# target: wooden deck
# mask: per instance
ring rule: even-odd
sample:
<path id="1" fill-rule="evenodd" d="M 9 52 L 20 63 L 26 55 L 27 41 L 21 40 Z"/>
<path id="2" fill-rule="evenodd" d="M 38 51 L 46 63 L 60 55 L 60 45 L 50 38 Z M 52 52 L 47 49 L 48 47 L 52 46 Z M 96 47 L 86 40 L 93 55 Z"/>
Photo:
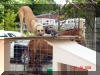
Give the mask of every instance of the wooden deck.
<path id="1" fill-rule="evenodd" d="M 58 37 L 46 36 L 41 37 L 37 36 L 39 37 L 35 36 L 31 36 L 29 37 L 19 37 L 7 38 L 3 39 L 6 41 L 10 41 L 21 40 L 30 40 L 39 39 L 52 40 L 72 40 L 79 39 L 81 37 L 79 36 L 56 36 Z"/>

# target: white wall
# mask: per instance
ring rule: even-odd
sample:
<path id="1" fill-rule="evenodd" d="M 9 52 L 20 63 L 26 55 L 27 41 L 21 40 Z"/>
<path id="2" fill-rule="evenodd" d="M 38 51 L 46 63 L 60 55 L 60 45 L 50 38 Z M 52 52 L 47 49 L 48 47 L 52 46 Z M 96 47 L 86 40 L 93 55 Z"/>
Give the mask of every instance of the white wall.
<path id="1" fill-rule="evenodd" d="M 86 66 L 91 66 L 91 69 L 88 69 L 88 71 L 96 71 L 96 51 L 90 49 L 81 45 L 74 41 L 62 40 L 52 40 L 54 41 L 50 41 L 53 45 L 53 49 L 54 47 L 53 52 L 53 69 L 54 71 L 58 71 L 59 70 L 58 67 L 58 63 L 59 63 L 75 66 L 80 67 L 81 66 L 85 67 Z"/>

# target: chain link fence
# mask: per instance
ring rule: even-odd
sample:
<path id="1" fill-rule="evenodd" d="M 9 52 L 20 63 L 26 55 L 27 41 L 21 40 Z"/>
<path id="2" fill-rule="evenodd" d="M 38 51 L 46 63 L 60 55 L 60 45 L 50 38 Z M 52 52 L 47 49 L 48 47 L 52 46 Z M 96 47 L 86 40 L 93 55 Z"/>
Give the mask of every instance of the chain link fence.
<path id="1" fill-rule="evenodd" d="M 50 68 L 52 67 L 52 53 L 53 47 L 44 40 L 16 40 L 16 41 L 9 43 L 11 44 L 10 51 L 10 67 L 11 71 L 28 71 L 40 73 L 38 72 L 42 71 L 40 72 L 45 72 Z"/>

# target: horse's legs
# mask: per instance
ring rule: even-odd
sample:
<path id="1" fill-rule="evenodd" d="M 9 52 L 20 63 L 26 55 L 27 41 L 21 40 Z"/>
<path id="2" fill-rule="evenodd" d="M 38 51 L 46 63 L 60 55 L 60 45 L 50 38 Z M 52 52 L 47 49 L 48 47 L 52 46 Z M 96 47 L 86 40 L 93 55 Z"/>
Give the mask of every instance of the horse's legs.
<path id="1" fill-rule="evenodd" d="M 39 71 L 39 64 L 42 65 L 40 64 L 41 62 L 40 63 L 41 60 L 44 56 L 40 54 L 37 54 L 36 57 L 36 62 L 35 60 L 36 67 L 36 71 Z"/>
<path id="2" fill-rule="evenodd" d="M 20 24 L 20 31 L 22 35 L 23 33 L 23 22 L 24 16 L 22 12 L 19 12 Z"/>

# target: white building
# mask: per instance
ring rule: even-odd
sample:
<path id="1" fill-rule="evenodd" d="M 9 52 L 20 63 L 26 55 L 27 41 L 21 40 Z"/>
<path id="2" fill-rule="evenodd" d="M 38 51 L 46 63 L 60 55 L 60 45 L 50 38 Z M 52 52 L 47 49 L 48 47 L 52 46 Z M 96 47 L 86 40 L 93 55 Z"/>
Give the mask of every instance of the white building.
<path id="1" fill-rule="evenodd" d="M 75 26 L 78 27 L 80 19 L 82 21 L 85 26 L 85 19 L 81 18 L 69 18 L 64 20 L 62 19 L 60 20 L 58 21 L 59 14 L 56 13 L 52 14 L 48 13 L 50 14 L 46 14 L 38 15 L 37 17 L 41 22 L 43 26 L 54 25 L 55 25 L 57 28 L 59 23 L 58 22 L 60 21 L 60 27 L 62 24 L 62 27 L 64 30 L 69 29 L 73 29 Z"/>
<path id="2" fill-rule="evenodd" d="M 81 18 L 80 19 L 78 18 L 71 18 L 73 19 L 68 19 L 60 21 L 60 24 L 64 26 L 61 26 L 65 29 L 63 30 L 70 29 L 74 29 L 75 25 L 77 28 L 79 25 L 79 21 L 81 20 L 85 26 L 85 19 Z"/>
<path id="3" fill-rule="evenodd" d="M 44 26 L 53 25 L 57 25 L 58 24 L 55 19 L 43 18 L 38 18 L 42 24 Z"/>
<path id="4" fill-rule="evenodd" d="M 51 14 L 51 13 L 48 14 L 44 14 L 36 16 L 41 22 L 43 25 L 43 26 L 50 25 L 58 25 L 57 19 L 58 21 L 59 14 L 55 13 Z"/>

